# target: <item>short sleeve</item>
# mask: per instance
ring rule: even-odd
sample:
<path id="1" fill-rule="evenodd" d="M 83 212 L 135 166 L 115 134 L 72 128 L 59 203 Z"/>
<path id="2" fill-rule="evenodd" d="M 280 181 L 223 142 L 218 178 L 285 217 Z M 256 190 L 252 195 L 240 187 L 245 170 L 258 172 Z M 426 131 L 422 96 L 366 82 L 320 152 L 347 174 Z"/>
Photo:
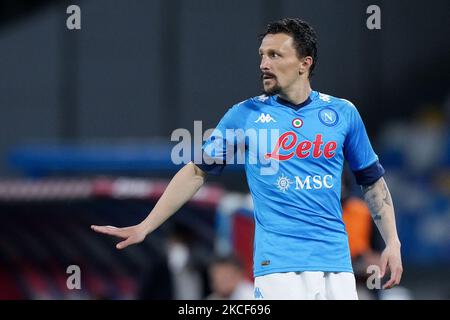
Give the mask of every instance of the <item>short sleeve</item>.
<path id="1" fill-rule="evenodd" d="M 227 111 L 211 134 L 204 143 L 202 147 L 202 160 L 198 167 L 209 174 L 216 175 L 220 175 L 226 165 L 235 155 L 240 146 L 243 142 L 240 137 L 236 132 L 237 129 L 243 129 L 243 120 L 242 109 L 239 105 L 235 105 Z"/>
<path id="2" fill-rule="evenodd" d="M 361 117 L 355 106 L 348 101 L 349 109 L 347 120 L 348 122 L 348 129 L 344 145 L 344 153 L 345 157 L 349 163 L 351 169 L 357 178 L 357 182 L 360 184 L 368 184 L 373 181 L 373 182 L 380 178 L 384 173 L 383 167 L 379 164 L 379 160 L 371 145 L 365 126 Z"/>

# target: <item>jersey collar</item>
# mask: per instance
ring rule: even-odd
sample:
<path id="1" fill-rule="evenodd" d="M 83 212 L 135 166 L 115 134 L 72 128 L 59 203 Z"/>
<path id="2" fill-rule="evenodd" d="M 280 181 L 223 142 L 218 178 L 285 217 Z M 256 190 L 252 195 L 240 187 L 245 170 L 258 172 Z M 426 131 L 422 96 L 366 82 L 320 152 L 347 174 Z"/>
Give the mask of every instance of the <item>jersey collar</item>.
<path id="1" fill-rule="evenodd" d="M 275 101 L 280 104 L 287 107 L 294 109 L 296 111 L 297 111 L 301 108 L 306 106 L 312 102 L 313 100 L 313 96 L 315 93 L 316 92 L 312 90 L 310 94 L 306 100 L 299 104 L 294 104 L 282 98 L 277 95 L 275 97 Z"/>

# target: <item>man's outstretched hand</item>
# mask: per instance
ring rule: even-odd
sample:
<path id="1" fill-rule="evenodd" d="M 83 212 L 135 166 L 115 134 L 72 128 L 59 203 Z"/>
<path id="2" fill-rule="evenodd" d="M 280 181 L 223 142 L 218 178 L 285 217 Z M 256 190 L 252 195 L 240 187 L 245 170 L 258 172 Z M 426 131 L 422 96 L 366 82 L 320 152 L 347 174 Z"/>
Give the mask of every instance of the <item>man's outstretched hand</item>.
<path id="1" fill-rule="evenodd" d="M 91 225 L 91 229 L 96 232 L 110 235 L 125 239 L 124 241 L 119 242 L 116 246 L 117 249 L 123 249 L 129 245 L 136 244 L 142 242 L 145 238 L 147 234 L 141 225 L 136 225 L 128 227 L 119 228 L 112 226 L 103 226 Z"/>

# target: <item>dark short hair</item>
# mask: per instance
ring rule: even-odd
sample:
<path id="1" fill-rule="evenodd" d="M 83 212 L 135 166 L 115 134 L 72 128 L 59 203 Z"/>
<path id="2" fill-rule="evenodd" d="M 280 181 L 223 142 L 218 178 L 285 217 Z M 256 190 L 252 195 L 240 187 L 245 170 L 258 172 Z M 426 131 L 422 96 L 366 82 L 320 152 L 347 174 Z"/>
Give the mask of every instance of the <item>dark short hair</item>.
<path id="1" fill-rule="evenodd" d="M 309 71 L 309 77 L 313 76 L 313 71 L 317 63 L 317 37 L 313 28 L 306 22 L 298 18 L 283 18 L 283 19 L 269 23 L 264 33 L 259 36 L 260 41 L 268 34 L 273 34 L 284 33 L 292 37 L 296 51 L 299 58 L 310 56 L 312 57 L 313 61 Z"/>
<path id="2" fill-rule="evenodd" d="M 244 266 L 242 262 L 237 256 L 233 254 L 228 254 L 230 255 L 219 255 L 213 256 L 211 260 L 210 261 L 210 266 L 224 265 L 224 264 L 233 266 L 237 269 L 242 270 Z"/>

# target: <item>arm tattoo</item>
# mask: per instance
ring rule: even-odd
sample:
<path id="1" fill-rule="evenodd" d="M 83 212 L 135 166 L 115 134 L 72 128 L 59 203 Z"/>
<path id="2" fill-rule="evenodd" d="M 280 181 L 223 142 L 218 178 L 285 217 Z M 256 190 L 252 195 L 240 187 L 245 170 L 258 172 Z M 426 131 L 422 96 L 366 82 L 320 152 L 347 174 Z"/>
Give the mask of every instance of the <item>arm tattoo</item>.
<path id="1" fill-rule="evenodd" d="M 392 207 L 392 200 L 389 191 L 383 178 L 382 178 L 373 184 L 369 186 L 363 186 L 362 189 L 364 194 L 364 198 L 369 206 L 373 219 L 377 221 L 382 219 L 382 214 L 386 206 Z"/>

